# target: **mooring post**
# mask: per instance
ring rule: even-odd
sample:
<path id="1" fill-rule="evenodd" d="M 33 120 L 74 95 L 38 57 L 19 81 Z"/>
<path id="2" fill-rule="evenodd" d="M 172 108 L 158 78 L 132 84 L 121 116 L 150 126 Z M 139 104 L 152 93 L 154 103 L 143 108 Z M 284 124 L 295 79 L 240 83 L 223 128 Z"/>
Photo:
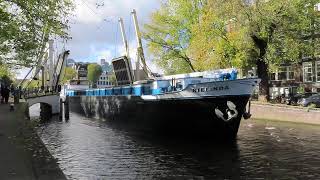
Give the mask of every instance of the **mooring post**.
<path id="1" fill-rule="evenodd" d="M 63 118 L 63 102 L 61 98 L 59 100 L 59 106 L 60 104 L 59 110 L 60 108 L 59 113 L 59 120 L 62 120 Z"/>
<path id="2" fill-rule="evenodd" d="M 66 96 L 64 106 L 65 119 L 66 121 L 69 120 L 69 96 Z"/>

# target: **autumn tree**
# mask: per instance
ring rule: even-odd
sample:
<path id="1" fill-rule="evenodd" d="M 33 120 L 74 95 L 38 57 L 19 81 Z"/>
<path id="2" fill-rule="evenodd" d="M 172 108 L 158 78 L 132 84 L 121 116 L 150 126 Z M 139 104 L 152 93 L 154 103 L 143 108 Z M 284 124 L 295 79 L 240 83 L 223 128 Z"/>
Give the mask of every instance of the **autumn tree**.
<path id="1" fill-rule="evenodd" d="M 250 59 L 252 51 L 251 48 L 253 44 L 250 40 L 246 28 L 237 23 L 237 19 L 234 15 L 232 10 L 235 6 L 218 1 L 209 1 L 207 5 L 203 7 L 199 23 L 193 24 L 191 34 L 192 34 L 190 44 L 188 51 L 194 62 L 195 67 L 199 70 L 205 70 L 221 68 L 231 68 L 229 67 L 245 68 L 251 64 Z"/>

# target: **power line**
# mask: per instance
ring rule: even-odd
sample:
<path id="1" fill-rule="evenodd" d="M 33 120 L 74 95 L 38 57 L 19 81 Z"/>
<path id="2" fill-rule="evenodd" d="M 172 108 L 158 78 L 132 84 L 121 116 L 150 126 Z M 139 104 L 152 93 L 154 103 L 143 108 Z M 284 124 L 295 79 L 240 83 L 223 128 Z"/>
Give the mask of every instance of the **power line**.
<path id="1" fill-rule="evenodd" d="M 112 20 L 108 20 L 107 18 L 103 18 L 99 15 L 101 14 L 99 14 L 92 9 L 86 2 L 87 1 L 81 0 L 82 4 L 86 6 L 90 11 L 91 13 L 97 17 L 103 22 L 112 22 Z M 97 29 L 101 29 L 101 28 L 103 24 L 99 26 L 98 25 Z"/>

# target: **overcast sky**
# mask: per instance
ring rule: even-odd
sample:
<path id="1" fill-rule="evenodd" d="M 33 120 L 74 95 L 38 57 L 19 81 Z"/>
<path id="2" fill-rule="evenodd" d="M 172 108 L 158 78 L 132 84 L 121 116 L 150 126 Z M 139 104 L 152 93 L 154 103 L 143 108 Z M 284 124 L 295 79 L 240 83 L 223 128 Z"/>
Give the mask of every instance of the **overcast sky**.
<path id="1" fill-rule="evenodd" d="M 130 49 L 130 57 L 135 60 L 137 43 L 135 38 L 135 34 L 131 13 L 132 9 L 136 10 L 140 27 L 141 30 L 144 23 L 150 22 L 150 15 L 160 7 L 160 0 L 75 0 L 76 6 L 73 17 L 70 17 L 70 36 L 72 37 L 65 45 L 58 41 L 55 42 L 55 53 L 59 53 L 62 51 L 62 47 L 65 46 L 65 50 L 70 50 L 70 54 L 69 58 L 73 59 L 76 61 L 93 62 L 97 62 L 101 59 L 106 59 L 109 63 L 112 58 L 123 55 L 124 51 L 118 20 L 120 16 L 123 18 Z M 149 58 L 147 62 L 152 70 L 159 72 Z M 28 70 L 24 69 L 16 76 L 23 79 Z"/>

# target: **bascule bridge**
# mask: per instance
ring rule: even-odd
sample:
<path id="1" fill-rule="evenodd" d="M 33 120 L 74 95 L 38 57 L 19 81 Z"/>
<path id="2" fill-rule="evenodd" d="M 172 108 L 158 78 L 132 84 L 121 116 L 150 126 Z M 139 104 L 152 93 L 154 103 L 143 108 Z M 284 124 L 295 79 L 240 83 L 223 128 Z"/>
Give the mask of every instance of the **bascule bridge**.
<path id="1" fill-rule="evenodd" d="M 24 98 L 29 107 L 35 104 L 40 103 L 40 115 L 41 119 L 46 119 L 50 118 L 53 114 L 62 114 L 62 106 L 65 100 L 60 98 L 61 85 L 60 84 L 60 79 L 62 79 L 64 69 L 66 66 L 69 51 L 64 51 L 54 58 L 54 52 L 53 43 L 54 43 L 51 39 L 48 43 L 48 51 L 43 53 L 42 57 L 38 59 L 36 66 L 32 67 L 28 73 L 20 84 L 20 89 L 21 97 Z M 37 88 L 30 88 L 29 86 L 32 80 L 37 80 L 42 84 Z M 27 82 L 27 78 L 31 73 L 31 79 Z"/>

